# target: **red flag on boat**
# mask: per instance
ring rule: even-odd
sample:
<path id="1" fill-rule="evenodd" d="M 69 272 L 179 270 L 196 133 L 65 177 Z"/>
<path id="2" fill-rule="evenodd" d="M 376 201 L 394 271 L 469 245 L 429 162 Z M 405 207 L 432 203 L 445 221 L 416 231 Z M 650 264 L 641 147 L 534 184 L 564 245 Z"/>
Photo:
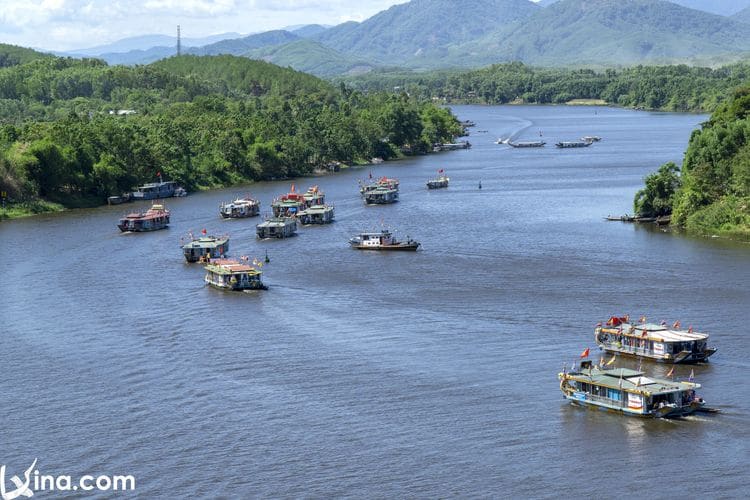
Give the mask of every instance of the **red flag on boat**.
<path id="1" fill-rule="evenodd" d="M 678 320 L 674 322 L 673 327 L 675 329 L 679 329 L 681 326 L 681 324 L 679 320 Z"/>
<path id="2" fill-rule="evenodd" d="M 157 177 L 161 177 L 161 172 L 160 171 L 156 173 Z"/>
<path id="3" fill-rule="evenodd" d="M 644 329 L 641 336 L 644 337 L 646 337 L 648 335 L 648 331 L 645 329 Z"/>
<path id="4" fill-rule="evenodd" d="M 691 326 L 693 325 L 689 326 L 688 331 L 690 333 L 694 332 L 693 331 L 693 327 Z"/>
<path id="5" fill-rule="evenodd" d="M 581 359 L 584 358 L 588 357 L 590 352 L 590 349 L 587 347 L 582 353 L 580 356 Z"/>
<path id="6" fill-rule="evenodd" d="M 208 234 L 207 233 L 207 231 L 204 227 L 204 229 L 202 229 L 201 233 L 204 235 Z"/>

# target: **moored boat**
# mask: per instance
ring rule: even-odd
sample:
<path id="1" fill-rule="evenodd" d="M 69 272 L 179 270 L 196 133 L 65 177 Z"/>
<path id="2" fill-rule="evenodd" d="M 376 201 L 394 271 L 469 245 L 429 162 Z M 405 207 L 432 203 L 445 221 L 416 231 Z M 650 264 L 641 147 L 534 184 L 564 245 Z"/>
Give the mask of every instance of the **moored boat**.
<path id="1" fill-rule="evenodd" d="M 295 218 L 289 217 L 272 217 L 261 223 L 256 226 L 256 230 L 258 238 L 284 238 L 294 236 L 297 230 L 297 222 Z"/>
<path id="2" fill-rule="evenodd" d="M 586 142 L 597 142 L 601 141 L 601 137 L 597 136 L 584 136 L 579 140 Z"/>
<path id="3" fill-rule="evenodd" d="M 619 317 L 613 316 L 603 325 L 599 324 L 595 329 L 595 339 L 600 348 L 608 352 L 651 359 L 657 361 L 671 363 L 686 363 L 705 362 L 716 352 L 716 348 L 707 346 L 709 334 L 694 332 L 691 326 L 688 330 L 682 329 L 679 320 L 670 327 L 665 324 L 654 324 L 646 323 L 644 317 L 639 325 L 631 323 L 628 316 Z"/>
<path id="4" fill-rule="evenodd" d="M 173 181 L 160 181 L 158 182 L 144 184 L 132 192 L 132 198 L 136 200 L 145 200 L 152 199 L 173 197 L 178 187 L 177 183 Z"/>
<path id="5" fill-rule="evenodd" d="M 184 243 L 181 239 L 181 246 L 185 258 L 187 262 L 192 263 L 200 261 L 210 261 L 212 259 L 225 257 L 229 249 L 229 236 L 215 236 L 207 235 L 204 229 L 201 237 L 196 238 L 190 235 L 190 242 Z"/>
<path id="6" fill-rule="evenodd" d="M 302 225 L 323 224 L 333 223 L 334 219 L 334 207 L 327 205 L 314 205 L 304 210 L 297 215 Z"/>
<path id="7" fill-rule="evenodd" d="M 169 225 L 170 219 L 170 212 L 165 208 L 163 204 L 155 203 L 146 212 L 136 212 L 130 213 L 119 220 L 118 227 L 122 232 L 146 232 L 164 229 Z"/>
<path id="8" fill-rule="evenodd" d="M 206 274 L 204 278 L 205 283 L 217 289 L 236 291 L 253 290 L 266 290 L 267 288 L 262 281 L 262 272 L 258 269 L 245 262 L 229 259 L 217 259 L 205 266 Z"/>
<path id="9" fill-rule="evenodd" d="M 604 369 L 593 365 L 590 360 L 586 360 L 569 372 L 564 369 L 558 376 L 563 397 L 576 405 L 593 407 L 635 416 L 661 418 L 672 418 L 685 416 L 704 409 L 706 403 L 694 393 L 701 385 L 690 381 L 676 381 L 645 376 L 644 372 L 624 368 Z"/>
<path id="10" fill-rule="evenodd" d="M 434 189 L 447 188 L 449 184 L 449 178 L 445 174 L 443 169 L 440 169 L 436 178 L 428 180 L 426 183 L 428 189 Z"/>
<path id="11" fill-rule="evenodd" d="M 220 214 L 222 218 L 243 218 L 257 216 L 260 210 L 260 204 L 259 200 L 249 197 L 239 198 L 229 203 L 223 203 L 220 207 Z"/>
<path id="12" fill-rule="evenodd" d="M 363 232 L 348 241 L 353 248 L 363 250 L 379 250 L 412 251 L 416 251 L 421 244 L 409 238 L 404 242 L 399 241 L 387 230 L 383 230 L 379 232 Z"/>

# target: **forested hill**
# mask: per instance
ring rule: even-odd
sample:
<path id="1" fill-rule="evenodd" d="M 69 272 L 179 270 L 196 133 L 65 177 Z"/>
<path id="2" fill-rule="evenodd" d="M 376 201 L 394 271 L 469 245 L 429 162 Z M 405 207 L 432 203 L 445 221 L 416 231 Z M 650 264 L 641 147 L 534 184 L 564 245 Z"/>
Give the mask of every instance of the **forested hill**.
<path id="1" fill-rule="evenodd" d="M 229 56 L 203 57 L 185 56 L 133 68 L 107 66 L 103 61 L 48 58 L 0 69 L 0 188 L 15 203 L 31 203 L 42 198 L 71 206 L 103 203 L 109 195 L 119 194 L 154 178 L 157 172 L 192 189 L 230 185 L 260 179 L 278 179 L 304 175 L 333 161 L 351 162 L 396 156 L 405 145 L 413 152 L 428 151 L 433 143 L 449 141 L 461 130 L 456 119 L 446 110 L 408 96 L 379 93 L 363 94 L 330 84 L 309 75 L 244 58 Z M 128 110 L 121 116 L 114 110 Z"/>
<path id="2" fill-rule="evenodd" d="M 315 37 L 318 41 L 337 50 L 392 65 L 414 58 L 420 58 L 423 53 L 429 53 L 431 58 L 435 56 L 435 51 L 443 52 L 447 46 L 474 40 L 501 27 L 529 16 L 541 8 L 527 0 L 466 0 L 458 3 L 452 0 L 414 0 L 396 5 L 358 24 L 349 24 L 327 30 Z"/>
<path id="3" fill-rule="evenodd" d="M 635 208 L 637 212 L 646 215 L 662 215 L 671 213 L 673 224 L 695 234 L 718 235 L 750 240 L 750 86 L 738 90 L 712 114 L 710 120 L 691 136 L 680 175 L 679 170 L 673 163 L 663 165 L 658 171 L 646 178 L 645 188 L 636 195 Z"/>
<path id="4" fill-rule="evenodd" d="M 0 68 L 12 66 L 29 62 L 33 60 L 47 58 L 53 57 L 27 48 L 0 43 Z"/>

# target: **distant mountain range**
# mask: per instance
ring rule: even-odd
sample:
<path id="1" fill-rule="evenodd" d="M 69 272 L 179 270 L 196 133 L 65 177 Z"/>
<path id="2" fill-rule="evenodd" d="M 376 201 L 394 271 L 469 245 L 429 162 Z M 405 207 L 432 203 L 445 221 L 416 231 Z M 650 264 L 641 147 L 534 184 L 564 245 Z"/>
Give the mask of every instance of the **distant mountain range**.
<path id="1" fill-rule="evenodd" d="M 516 60 L 535 65 L 612 66 L 655 63 L 694 63 L 709 64 L 745 58 L 750 54 L 750 0 L 610 0 L 546 0 L 536 3 L 526 0 L 465 0 L 458 4 L 452 0 L 414 0 L 389 8 L 360 23 L 348 22 L 336 26 L 306 25 L 245 36 L 214 35 L 196 47 L 197 39 L 183 39 L 183 53 L 201 55 L 230 54 L 260 59 L 320 76 L 365 72 L 377 68 L 398 66 L 415 69 L 430 69 L 452 67 L 474 67 Z M 176 39 L 166 36 L 148 36 L 134 38 L 69 54 L 100 57 L 113 64 L 145 64 L 175 54 Z M 735 14 L 729 17 L 708 13 L 707 8 Z M 696 10 L 682 5 L 705 9 Z"/>
<path id="2" fill-rule="evenodd" d="M 733 18 L 734 19 L 741 22 L 750 23 L 750 6 L 741 11 L 734 15 Z"/>
<path id="3" fill-rule="evenodd" d="M 685 7 L 725 16 L 730 16 L 749 6 L 750 6 L 750 0 L 670 0 L 674 3 Z M 545 7 L 557 2 L 558 0 L 542 0 L 537 4 Z"/>
<path id="4" fill-rule="evenodd" d="M 135 37 L 125 38 L 109 44 L 92 47 L 91 48 L 68 51 L 63 54 L 70 55 L 92 57 L 97 57 L 105 54 L 122 53 L 137 51 L 145 52 L 154 47 L 170 47 L 174 50 L 176 48 L 177 40 L 176 36 L 160 35 L 145 35 Z M 198 47 L 217 42 L 222 40 L 236 38 L 242 36 L 238 33 L 230 32 L 199 38 L 181 38 L 181 45 L 184 47 Z"/>

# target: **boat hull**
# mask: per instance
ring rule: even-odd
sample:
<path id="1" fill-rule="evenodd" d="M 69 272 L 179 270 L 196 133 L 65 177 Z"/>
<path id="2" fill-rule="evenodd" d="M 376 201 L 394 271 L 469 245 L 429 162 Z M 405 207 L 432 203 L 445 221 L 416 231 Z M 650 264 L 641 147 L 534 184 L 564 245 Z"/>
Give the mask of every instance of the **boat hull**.
<path id="1" fill-rule="evenodd" d="M 369 245 L 351 244 L 352 248 L 360 250 L 381 251 L 416 251 L 420 245 L 419 243 L 406 243 L 402 244 L 377 246 Z"/>
<path id="2" fill-rule="evenodd" d="M 587 408 L 613 412 L 635 417 L 648 418 L 678 418 L 690 415 L 700 410 L 702 403 L 692 402 L 688 405 L 682 406 L 667 406 L 648 412 L 632 410 L 625 406 L 618 407 L 614 405 L 603 403 L 603 402 L 581 399 L 575 395 L 564 395 L 564 398 L 570 401 L 573 405 Z"/>
<path id="3" fill-rule="evenodd" d="M 168 227 L 169 221 L 168 219 L 167 221 L 154 224 L 146 225 L 131 225 L 122 223 L 118 224 L 118 228 L 123 232 L 150 232 L 169 228 Z"/>
<path id="4" fill-rule="evenodd" d="M 261 283 L 255 283 L 248 285 L 241 285 L 237 284 L 233 285 L 222 285 L 218 284 L 206 279 L 205 281 L 210 287 L 218 290 L 229 291 L 243 291 L 262 290 L 266 290 L 269 288 L 267 286 Z"/>

